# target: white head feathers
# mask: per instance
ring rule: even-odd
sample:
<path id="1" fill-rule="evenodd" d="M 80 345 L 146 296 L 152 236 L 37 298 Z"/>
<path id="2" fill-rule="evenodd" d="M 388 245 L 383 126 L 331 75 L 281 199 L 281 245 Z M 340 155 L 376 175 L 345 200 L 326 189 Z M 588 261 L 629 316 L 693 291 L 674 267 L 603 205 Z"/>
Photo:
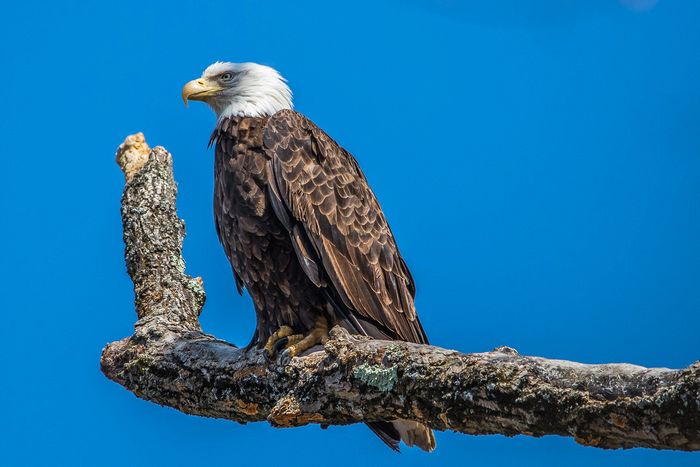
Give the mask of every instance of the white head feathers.
<path id="1" fill-rule="evenodd" d="M 208 83 L 216 84 L 219 88 L 205 100 L 212 108 L 217 115 L 218 120 L 231 116 L 249 116 L 254 117 L 269 116 L 283 109 L 292 109 L 292 94 L 283 77 L 274 68 L 254 63 L 244 63 L 216 62 L 208 67 L 203 73 L 201 79 Z"/>

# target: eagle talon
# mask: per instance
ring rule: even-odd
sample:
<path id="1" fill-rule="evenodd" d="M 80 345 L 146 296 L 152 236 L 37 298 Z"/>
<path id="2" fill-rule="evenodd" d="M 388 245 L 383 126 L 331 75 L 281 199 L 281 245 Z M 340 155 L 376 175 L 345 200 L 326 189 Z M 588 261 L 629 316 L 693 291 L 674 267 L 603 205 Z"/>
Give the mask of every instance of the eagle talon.
<path id="1" fill-rule="evenodd" d="M 294 356 L 292 353 L 290 348 L 289 348 L 287 349 L 286 349 L 280 354 L 279 361 L 282 366 L 285 366 L 289 364 L 291 360 Z"/>
<path id="2" fill-rule="evenodd" d="M 278 353 L 282 350 L 286 348 L 289 342 L 289 337 L 283 337 L 274 343 L 272 347 L 272 355 L 276 355 Z"/>
<path id="3" fill-rule="evenodd" d="M 272 349 L 273 350 L 265 349 L 263 351 L 263 355 L 266 361 L 266 362 L 270 363 L 274 362 L 276 355 L 278 354 L 276 350 Z"/>
<path id="4" fill-rule="evenodd" d="M 266 358 L 270 359 L 278 352 L 280 347 L 277 347 L 277 343 L 282 340 L 287 339 L 282 346 L 287 345 L 288 337 L 294 335 L 294 330 L 290 327 L 286 325 L 282 326 L 269 337 L 264 348 L 264 353 Z"/>
<path id="5" fill-rule="evenodd" d="M 287 342 L 284 352 L 280 356 L 280 362 L 284 365 L 288 364 L 293 358 L 303 353 L 318 344 L 324 344 L 328 339 L 328 323 L 325 317 L 319 317 L 315 323 L 309 334 L 305 336 L 300 334 L 289 336 Z"/>

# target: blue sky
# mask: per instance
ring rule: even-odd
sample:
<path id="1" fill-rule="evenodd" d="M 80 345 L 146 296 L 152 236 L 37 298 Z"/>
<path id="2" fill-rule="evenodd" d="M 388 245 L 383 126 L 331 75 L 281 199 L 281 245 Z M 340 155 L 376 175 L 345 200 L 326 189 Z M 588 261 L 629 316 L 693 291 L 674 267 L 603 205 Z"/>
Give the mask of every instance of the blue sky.
<path id="1" fill-rule="evenodd" d="M 699 358 L 697 331 L 700 321 L 700 130 L 700 3 L 694 0 L 573 0 L 472 2 L 415 0 L 379 2 L 75 2 L 12 2 L 3 6 L 0 59 L 3 99 L 0 151 L 4 168 L 0 190 L 2 261 L 0 306 L 5 331 L 0 346 L 0 389 L 4 402 L 0 455 L 1 465 L 240 465 L 279 462 L 284 452 L 296 455 L 283 465 L 304 465 L 302 455 L 328 465 L 440 465 L 541 466 L 698 465 L 700 454 L 632 450 L 610 452 L 577 446 L 571 439 L 437 434 L 438 450 L 430 456 L 408 448 L 400 456 L 389 451 L 363 426 L 275 430 L 264 424 L 245 425 L 188 416 L 138 399 L 99 373 L 99 354 L 105 343 L 130 335 L 134 321 L 132 285 L 124 270 L 119 204 L 123 181 L 112 156 L 125 135 L 142 130 L 151 144 L 165 145 L 174 155 L 180 214 L 188 223 L 185 256 L 189 273 L 203 276 L 209 298 L 201 319 L 205 331 L 239 344 L 247 343 L 255 324 L 250 298 L 236 295 L 229 267 L 216 238 L 212 215 L 212 153 L 205 148 L 214 121 L 209 109 L 195 103 L 185 110 L 179 97 L 181 86 L 215 60 L 256 61 L 277 67 L 290 81 L 297 107 L 357 156 L 383 206 L 418 285 L 417 307 L 433 344 L 469 352 L 510 345 L 522 353 L 590 362 L 629 362 L 649 366 L 683 367 Z"/>

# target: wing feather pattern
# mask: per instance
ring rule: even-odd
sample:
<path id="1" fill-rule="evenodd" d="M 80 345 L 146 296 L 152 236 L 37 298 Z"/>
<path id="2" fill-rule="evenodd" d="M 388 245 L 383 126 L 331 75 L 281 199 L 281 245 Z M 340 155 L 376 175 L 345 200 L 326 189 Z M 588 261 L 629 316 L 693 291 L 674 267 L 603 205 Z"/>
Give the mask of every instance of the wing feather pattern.
<path id="1" fill-rule="evenodd" d="M 353 156 L 304 116 L 290 110 L 284 110 L 272 115 L 264 131 L 264 144 L 270 158 L 268 194 L 277 216 L 289 231 L 302 267 L 313 283 L 320 287 L 331 286 L 347 309 L 386 332 L 391 338 L 427 344 L 427 337 L 416 314 L 414 303 L 415 285 L 406 264 L 400 254 L 389 226 L 378 202 Z"/>

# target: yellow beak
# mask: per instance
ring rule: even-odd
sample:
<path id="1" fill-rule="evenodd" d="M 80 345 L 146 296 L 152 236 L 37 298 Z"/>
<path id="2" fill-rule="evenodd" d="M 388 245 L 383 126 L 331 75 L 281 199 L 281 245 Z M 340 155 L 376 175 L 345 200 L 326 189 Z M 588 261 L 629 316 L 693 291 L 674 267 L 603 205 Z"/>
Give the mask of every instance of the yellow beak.
<path id="1" fill-rule="evenodd" d="M 182 88 L 182 97 L 185 104 L 187 106 L 189 100 L 193 100 L 206 101 L 206 98 L 221 90 L 217 87 L 211 87 L 204 79 L 200 78 L 189 82 Z"/>

